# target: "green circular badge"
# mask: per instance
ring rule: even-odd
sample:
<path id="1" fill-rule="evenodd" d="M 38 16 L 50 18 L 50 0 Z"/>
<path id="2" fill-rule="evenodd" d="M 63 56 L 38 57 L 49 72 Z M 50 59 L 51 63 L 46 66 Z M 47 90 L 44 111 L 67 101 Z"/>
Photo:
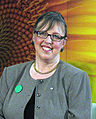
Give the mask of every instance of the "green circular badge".
<path id="1" fill-rule="evenodd" d="M 23 88 L 22 85 L 17 85 L 15 88 L 15 92 L 17 93 L 21 92 Z"/>

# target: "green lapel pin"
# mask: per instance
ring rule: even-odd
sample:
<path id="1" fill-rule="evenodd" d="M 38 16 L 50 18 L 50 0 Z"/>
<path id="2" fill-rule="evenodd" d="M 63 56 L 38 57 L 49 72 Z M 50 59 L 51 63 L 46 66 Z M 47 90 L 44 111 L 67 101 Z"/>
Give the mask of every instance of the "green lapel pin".
<path id="1" fill-rule="evenodd" d="M 17 93 L 21 92 L 23 88 L 22 85 L 17 85 L 15 88 L 15 92 Z"/>

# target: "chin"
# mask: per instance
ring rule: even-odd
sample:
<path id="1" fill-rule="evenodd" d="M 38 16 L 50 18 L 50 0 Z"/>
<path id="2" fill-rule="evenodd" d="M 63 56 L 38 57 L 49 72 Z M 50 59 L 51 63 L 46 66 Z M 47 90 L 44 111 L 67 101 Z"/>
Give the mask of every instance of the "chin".
<path id="1" fill-rule="evenodd" d="M 50 60 L 58 59 L 58 56 L 60 56 L 60 53 L 55 53 L 57 54 L 52 53 L 48 53 L 38 52 L 36 53 L 37 57 L 38 57 L 43 60 L 47 60 L 45 61 Z"/>
<path id="2" fill-rule="evenodd" d="M 46 60 L 51 60 L 52 58 L 53 57 L 45 56 L 41 56 L 41 59 Z"/>

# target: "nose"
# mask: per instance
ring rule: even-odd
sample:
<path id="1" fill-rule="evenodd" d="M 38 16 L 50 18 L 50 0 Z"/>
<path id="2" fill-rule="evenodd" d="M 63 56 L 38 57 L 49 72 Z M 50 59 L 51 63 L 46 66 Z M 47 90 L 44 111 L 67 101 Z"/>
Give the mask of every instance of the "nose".
<path id="1" fill-rule="evenodd" d="M 46 43 L 52 43 L 52 41 L 50 36 L 48 36 L 45 40 Z"/>

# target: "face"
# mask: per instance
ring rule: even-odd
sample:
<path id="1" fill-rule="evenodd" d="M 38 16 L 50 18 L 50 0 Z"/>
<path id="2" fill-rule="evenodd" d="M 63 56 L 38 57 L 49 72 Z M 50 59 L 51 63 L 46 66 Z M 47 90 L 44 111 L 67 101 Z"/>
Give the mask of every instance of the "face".
<path id="1" fill-rule="evenodd" d="M 37 36 L 37 34 L 34 34 L 33 37 L 33 41 L 35 42 L 36 56 L 37 57 L 41 58 L 39 59 L 48 60 L 52 60 L 57 59 L 58 61 L 58 57 L 60 60 L 60 52 L 61 48 L 63 48 L 65 44 L 65 43 L 64 39 L 59 42 L 57 41 L 52 41 L 49 35 L 46 39 L 43 39 Z M 60 36 L 64 36 L 64 30 L 63 32 L 61 27 L 58 27 L 57 23 L 56 23 L 53 28 L 47 31 L 48 34 L 55 34 Z M 46 25 L 44 29 L 41 30 L 44 31 L 47 27 Z"/>

